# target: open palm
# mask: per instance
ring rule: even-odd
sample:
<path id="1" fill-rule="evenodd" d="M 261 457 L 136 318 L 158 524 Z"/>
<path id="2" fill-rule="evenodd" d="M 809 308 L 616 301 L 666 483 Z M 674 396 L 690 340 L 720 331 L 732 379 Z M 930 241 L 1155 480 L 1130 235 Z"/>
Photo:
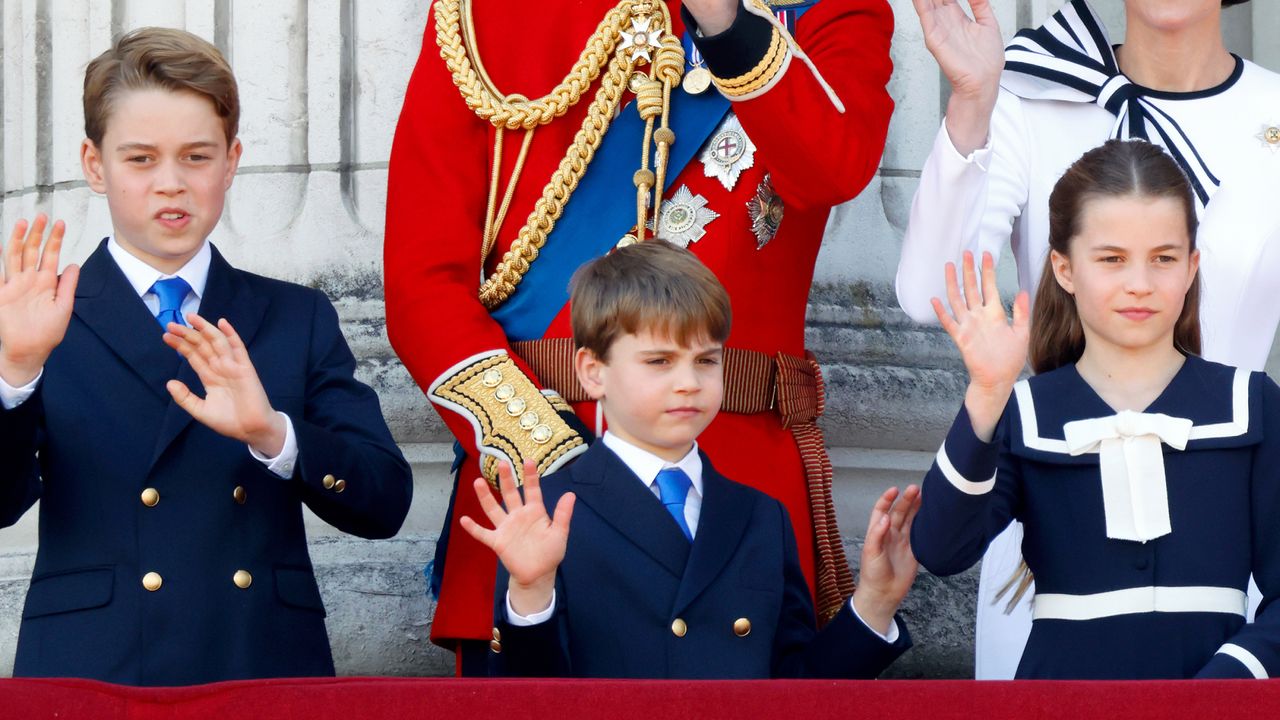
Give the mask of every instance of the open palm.
<path id="1" fill-rule="evenodd" d="M 920 21 L 926 47 L 938 62 L 956 94 L 978 96 L 994 96 L 998 87 L 999 79 L 1004 64 L 1003 39 L 989 0 L 969 0 L 974 15 L 972 19 L 967 15 L 958 0 L 912 0 Z"/>
<path id="2" fill-rule="evenodd" d="M 1010 323 L 997 289 L 994 261 L 990 253 L 983 253 L 981 287 L 980 293 L 972 253 L 965 252 L 963 262 L 963 296 L 958 286 L 955 266 L 951 262 L 946 265 L 946 286 L 951 312 L 947 313 L 938 297 L 931 300 L 938 319 L 961 353 L 972 384 L 986 388 L 1007 388 L 1013 385 L 1026 363 L 1029 339 L 1029 299 L 1026 292 L 1019 293 L 1013 306 L 1013 319 Z"/>
<path id="3" fill-rule="evenodd" d="M 461 525 L 474 538 L 494 551 L 515 583 L 529 587 L 554 575 L 566 553 L 569 528 L 575 496 L 567 492 L 557 503 L 553 517 L 549 517 L 544 506 L 535 462 L 526 461 L 523 467 L 524 481 L 524 497 L 517 489 L 510 464 L 505 462 L 499 463 L 499 487 L 504 503 L 499 505 L 484 479 L 475 479 L 475 491 L 482 508 L 493 526 L 492 530 L 481 526 L 470 517 L 461 517 Z"/>
<path id="4" fill-rule="evenodd" d="M 60 278 L 57 267 L 66 225 L 55 221 L 42 255 L 41 246 L 48 219 L 43 215 L 38 215 L 30 226 L 22 219 L 16 224 L 4 252 L 4 274 L 0 287 L 0 369 L 16 370 L 21 365 L 25 377 L 9 378 L 21 385 L 33 379 L 48 356 L 64 337 L 70 320 L 78 271 L 77 266 L 69 266 Z"/>

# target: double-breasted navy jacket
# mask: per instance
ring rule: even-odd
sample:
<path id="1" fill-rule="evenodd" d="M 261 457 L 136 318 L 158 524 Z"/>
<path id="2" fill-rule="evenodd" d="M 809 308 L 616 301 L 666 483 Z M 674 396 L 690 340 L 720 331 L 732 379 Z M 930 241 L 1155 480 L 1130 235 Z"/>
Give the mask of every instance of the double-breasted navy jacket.
<path id="1" fill-rule="evenodd" d="M 66 337 L 50 356 L 35 395 L 0 418 L 0 524 L 10 525 L 40 499 L 39 546 L 20 631 L 14 674 L 24 676 L 78 676 L 127 684 L 176 685 L 240 678 L 333 674 L 334 670 L 324 622 L 325 612 L 307 553 L 302 504 L 339 529 L 369 539 L 396 534 L 408 510 L 412 488 L 410 471 L 384 423 L 375 392 L 353 378 L 355 361 L 341 333 L 336 312 L 321 292 L 235 270 L 214 250 L 200 313 L 209 319 L 226 318 L 244 340 L 273 407 L 291 417 L 299 454 L 291 479 L 281 479 L 252 457 L 246 445 L 208 430 L 171 401 L 164 384 L 175 376 L 203 396 L 203 388 L 190 365 L 161 341 L 162 330 L 103 245 L 84 264 Z"/>
<path id="2" fill-rule="evenodd" d="M 522 628 L 507 623 L 505 597 L 509 577 L 500 567 L 490 670 L 497 675 L 538 676 L 673 678 L 875 677 L 911 645 L 905 625 L 898 617 L 899 637 L 892 645 L 874 634 L 851 611 L 848 601 L 826 628 L 816 631 L 814 607 L 798 562 L 795 538 L 785 508 L 772 497 L 722 477 L 703 454 L 703 499 L 696 537 L 690 544 L 660 501 L 610 449 L 598 441 L 575 463 L 543 480 L 543 499 L 550 512 L 566 491 L 577 494 L 566 554 L 556 577 L 556 610 L 551 620 Z"/>
<path id="3" fill-rule="evenodd" d="M 1032 631 L 1017 676 L 1041 678 L 1116 678 L 1267 677 L 1280 672 L 1280 609 L 1273 602 L 1280 587 L 1280 390 L 1267 376 L 1189 357 L 1164 391 L 1144 412 L 1191 421 L 1185 450 L 1161 444 L 1170 532 L 1145 541 L 1109 538 L 1099 452 L 1070 452 L 1063 427 L 1072 421 L 1118 416 L 1069 365 L 1019 383 L 990 444 L 976 439 L 966 412 L 962 409 L 923 484 L 923 506 L 912 530 L 913 549 L 922 566 L 939 575 L 957 573 L 975 564 L 992 538 L 1014 517 L 1024 523 L 1023 554 L 1036 579 Z M 1264 596 L 1255 624 L 1245 624 L 1246 590 L 1251 571 Z"/>

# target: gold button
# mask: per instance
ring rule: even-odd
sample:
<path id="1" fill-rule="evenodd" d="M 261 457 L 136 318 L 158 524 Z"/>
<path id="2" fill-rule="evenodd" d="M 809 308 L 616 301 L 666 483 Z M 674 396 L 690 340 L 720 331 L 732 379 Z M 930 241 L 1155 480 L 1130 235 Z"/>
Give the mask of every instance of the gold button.
<path id="1" fill-rule="evenodd" d="M 145 574 L 142 579 L 142 584 L 145 589 L 152 592 L 157 591 L 162 586 L 162 577 L 157 573 L 153 571 Z"/>
<path id="2" fill-rule="evenodd" d="M 495 641 L 501 641 L 501 634 L 500 630 L 495 626 L 492 630 L 492 639 Z"/>
<path id="3" fill-rule="evenodd" d="M 510 384 L 501 384 L 495 391 L 495 397 L 501 402 L 505 403 L 515 397 L 516 393 L 514 387 Z"/>
<path id="4" fill-rule="evenodd" d="M 492 640 L 489 645 L 492 651 L 496 654 L 501 653 L 502 649 L 501 643 L 496 640 Z"/>
<path id="5" fill-rule="evenodd" d="M 241 505 L 245 504 L 247 497 L 246 489 L 242 486 L 236 486 L 233 491 L 233 498 L 236 503 Z"/>
<path id="6" fill-rule="evenodd" d="M 488 387 L 497 387 L 502 381 L 502 375 L 501 371 L 495 368 L 490 368 L 482 374 L 482 384 Z"/>
<path id="7" fill-rule="evenodd" d="M 526 430 L 530 430 L 539 424 L 540 419 L 537 413 L 533 411 L 528 411 L 521 416 L 519 422 L 522 429 Z"/>
<path id="8" fill-rule="evenodd" d="M 330 474 L 323 476 L 322 482 L 324 489 L 332 489 L 335 484 L 335 477 Z"/>
<path id="9" fill-rule="evenodd" d="M 155 507 L 160 500 L 160 496 L 157 490 L 153 488 L 145 488 L 141 494 L 141 502 L 147 507 Z"/>
<path id="10" fill-rule="evenodd" d="M 745 637 L 751 632 L 751 622 L 746 618 L 738 618 L 733 625 L 733 629 L 736 636 L 741 637 Z"/>
<path id="11" fill-rule="evenodd" d="M 342 493 L 345 489 L 347 485 L 346 481 L 343 479 L 338 479 L 334 485 L 333 490 L 338 493 Z"/>
<path id="12" fill-rule="evenodd" d="M 253 580 L 252 576 L 248 571 L 242 570 L 237 570 L 233 576 L 233 581 L 236 586 L 242 589 L 246 589 L 250 587 Z"/>
<path id="13" fill-rule="evenodd" d="M 519 397 L 515 397 L 506 403 L 506 412 L 512 417 L 517 417 L 521 415 L 526 411 L 527 407 L 525 400 Z"/>
<path id="14" fill-rule="evenodd" d="M 684 637 L 687 632 L 687 624 L 682 618 L 676 618 L 671 625 L 671 632 L 677 637 Z"/>
<path id="15" fill-rule="evenodd" d="M 545 444 L 551 440 L 553 436 L 553 432 L 549 426 L 544 424 L 540 424 L 531 429 L 531 437 L 534 442 L 540 445 Z"/>

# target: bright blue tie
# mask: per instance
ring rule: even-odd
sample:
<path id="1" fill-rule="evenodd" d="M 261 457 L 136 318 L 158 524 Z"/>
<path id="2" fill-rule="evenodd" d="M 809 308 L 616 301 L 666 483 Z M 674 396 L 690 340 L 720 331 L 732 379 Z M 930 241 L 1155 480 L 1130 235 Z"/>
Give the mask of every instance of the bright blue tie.
<path id="1" fill-rule="evenodd" d="M 661 470 L 656 477 L 656 482 L 659 488 L 661 501 L 676 522 L 686 538 L 692 542 L 692 534 L 685 517 L 685 505 L 688 492 L 691 486 L 691 479 L 679 468 L 672 467 Z"/>
<path id="2" fill-rule="evenodd" d="M 173 322 L 182 325 L 186 324 L 183 320 L 181 312 L 182 303 L 191 289 L 188 283 L 179 276 L 166 279 L 158 280 L 151 286 L 150 291 L 156 294 L 159 299 L 159 310 L 155 317 L 163 329 L 168 323 Z"/>

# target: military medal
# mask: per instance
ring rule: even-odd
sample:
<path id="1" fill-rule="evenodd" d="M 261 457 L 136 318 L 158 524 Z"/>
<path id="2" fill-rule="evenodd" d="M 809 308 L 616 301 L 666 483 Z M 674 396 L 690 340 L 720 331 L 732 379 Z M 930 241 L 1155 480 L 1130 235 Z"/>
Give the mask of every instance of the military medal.
<path id="1" fill-rule="evenodd" d="M 732 191 L 742 171 L 754 166 L 755 147 L 746 134 L 740 122 L 734 113 L 730 112 L 705 147 L 700 158 L 704 166 L 704 176 L 717 178 L 727 190 Z"/>
<path id="2" fill-rule="evenodd" d="M 660 38 L 663 31 L 661 28 L 651 28 L 653 18 L 649 17 L 632 18 L 630 32 L 624 30 L 619 32 L 623 37 L 623 41 L 618 51 L 630 51 L 631 62 L 638 63 L 641 58 L 646 62 L 652 63 L 651 51 L 656 51 L 661 47 Z"/>
<path id="3" fill-rule="evenodd" d="M 752 229 L 757 239 L 757 250 L 761 249 L 772 240 L 778 230 L 784 211 L 784 204 L 772 187 L 770 175 L 766 174 L 757 189 L 755 197 L 746 203 Z"/>
<path id="4" fill-rule="evenodd" d="M 705 66 L 701 55 L 696 46 L 692 46 L 690 53 L 690 68 L 686 73 L 682 81 L 682 88 L 687 94 L 696 95 L 703 93 L 710 87 L 712 80 L 711 73 Z"/>
<path id="5" fill-rule="evenodd" d="M 1261 142 L 1262 146 L 1268 149 L 1273 153 L 1280 150 L 1280 124 L 1274 123 L 1263 124 L 1262 129 L 1255 137 Z"/>
<path id="6" fill-rule="evenodd" d="M 685 185 L 681 185 L 672 197 L 662 202 L 655 236 L 686 248 L 693 242 L 700 240 L 705 234 L 705 226 L 720 215 L 707 208 L 707 200 L 700 195 L 694 195 Z"/>

